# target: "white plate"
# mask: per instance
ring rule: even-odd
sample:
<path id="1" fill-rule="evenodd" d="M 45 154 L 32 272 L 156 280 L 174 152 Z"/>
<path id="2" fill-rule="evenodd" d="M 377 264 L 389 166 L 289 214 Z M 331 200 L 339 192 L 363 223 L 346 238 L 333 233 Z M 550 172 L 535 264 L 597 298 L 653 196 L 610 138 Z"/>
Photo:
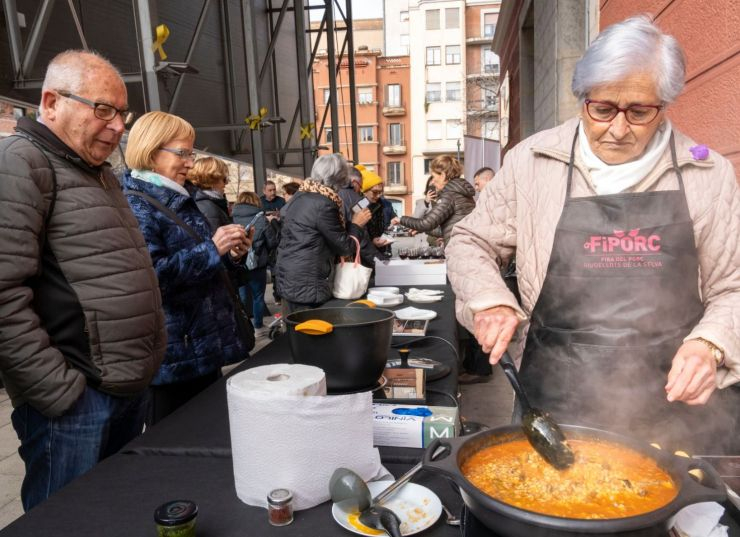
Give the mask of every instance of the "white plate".
<path id="1" fill-rule="evenodd" d="M 368 293 L 384 293 L 399 294 L 401 290 L 397 287 L 373 287 L 369 289 L 368 288 Z"/>
<path id="2" fill-rule="evenodd" d="M 440 516 L 442 511 L 441 501 L 436 494 L 426 487 L 413 483 L 408 483 L 380 505 L 393 511 L 399 518 L 401 522 L 401 532 L 404 536 L 416 534 L 432 526 Z M 367 532 L 353 526 L 349 521 L 350 514 L 334 503 L 332 509 L 332 514 L 337 523 L 346 529 L 356 534 L 370 536 L 385 535 L 384 531 L 380 530 L 376 533 Z M 389 486 L 394 481 L 377 481 L 366 483 L 373 497 Z"/>
<path id="3" fill-rule="evenodd" d="M 413 294 L 407 293 L 406 296 L 410 301 L 420 303 L 431 303 L 441 301 L 443 297 L 442 296 L 422 295 Z"/>
<path id="4" fill-rule="evenodd" d="M 404 300 L 403 295 L 378 295 L 368 294 L 367 299 L 375 303 L 376 305 L 381 307 L 394 306 L 401 304 Z"/>
<path id="5" fill-rule="evenodd" d="M 437 314 L 435 311 L 431 310 L 420 309 L 412 307 L 409 307 L 394 311 L 396 316 L 399 320 L 431 320 L 436 318 Z"/>
<path id="6" fill-rule="evenodd" d="M 434 296 L 443 295 L 445 291 L 439 290 L 412 288 L 410 288 L 408 292 L 410 294 L 419 295 Z"/>

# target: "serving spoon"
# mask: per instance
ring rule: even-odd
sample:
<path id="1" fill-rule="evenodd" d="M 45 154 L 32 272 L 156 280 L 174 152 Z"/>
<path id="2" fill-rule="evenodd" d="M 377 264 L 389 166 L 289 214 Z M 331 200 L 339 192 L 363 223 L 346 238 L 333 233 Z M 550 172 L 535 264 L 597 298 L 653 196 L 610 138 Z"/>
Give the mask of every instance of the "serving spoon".
<path id="1" fill-rule="evenodd" d="M 575 459 L 574 455 L 560 427 L 547 413 L 537 408 L 532 407 L 521 384 L 514 362 L 508 352 L 505 352 L 499 362 L 515 392 L 523 410 L 522 425 L 523 432 L 534 449 L 551 465 L 560 470 L 566 469 L 572 465 Z"/>

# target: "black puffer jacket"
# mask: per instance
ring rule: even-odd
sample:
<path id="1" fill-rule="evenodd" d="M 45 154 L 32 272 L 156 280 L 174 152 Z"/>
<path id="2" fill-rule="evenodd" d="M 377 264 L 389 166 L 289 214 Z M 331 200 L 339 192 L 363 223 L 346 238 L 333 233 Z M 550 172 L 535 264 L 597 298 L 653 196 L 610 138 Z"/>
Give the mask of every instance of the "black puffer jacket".
<path id="1" fill-rule="evenodd" d="M 207 219 L 212 231 L 215 232 L 218 228 L 232 223 L 232 220 L 228 213 L 228 204 L 226 198 L 215 198 L 210 196 L 198 187 L 193 196 L 199 210 Z"/>
<path id="2" fill-rule="evenodd" d="M 277 261 L 277 282 L 279 295 L 291 302 L 303 304 L 322 304 L 331 298 L 332 294 L 334 258 L 338 255 L 345 256 L 355 252 L 355 242 L 350 238 L 350 234 L 359 239 L 362 231 L 356 224 L 348 223 L 346 232 L 342 226 L 339 216 L 339 210 L 333 202 L 320 194 L 298 191 L 285 208 Z"/>
<path id="3" fill-rule="evenodd" d="M 472 185 L 463 178 L 452 178 L 438 194 L 437 202 L 430 211 L 421 218 L 403 216 L 400 220 L 401 225 L 418 231 L 430 233 L 440 225 L 445 244 L 449 241 L 454 225 L 472 212 L 475 206 L 475 191 Z"/>

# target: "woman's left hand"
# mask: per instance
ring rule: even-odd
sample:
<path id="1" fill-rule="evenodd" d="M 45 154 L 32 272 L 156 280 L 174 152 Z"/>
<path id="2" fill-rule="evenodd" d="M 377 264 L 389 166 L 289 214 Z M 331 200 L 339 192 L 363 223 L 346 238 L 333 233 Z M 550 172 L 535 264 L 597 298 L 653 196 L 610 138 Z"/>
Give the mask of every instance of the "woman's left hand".
<path id="1" fill-rule="evenodd" d="M 668 374 L 666 388 L 668 401 L 681 401 L 689 405 L 698 405 L 705 404 L 716 387 L 716 362 L 709 348 L 699 341 L 688 341 L 681 345 L 673 360 L 671 369 Z"/>

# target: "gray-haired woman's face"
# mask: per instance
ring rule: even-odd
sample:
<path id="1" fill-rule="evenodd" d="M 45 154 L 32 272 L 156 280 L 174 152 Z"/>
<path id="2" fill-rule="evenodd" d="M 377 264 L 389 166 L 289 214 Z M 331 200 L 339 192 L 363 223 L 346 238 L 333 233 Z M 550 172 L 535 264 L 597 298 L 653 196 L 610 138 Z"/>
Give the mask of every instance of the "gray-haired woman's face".
<path id="1" fill-rule="evenodd" d="M 585 131 L 591 150 L 605 163 L 613 165 L 622 164 L 640 158 L 663 121 L 665 113 L 662 109 L 651 122 L 645 125 L 636 125 L 628 122 L 623 112 L 619 112 L 612 120 L 603 122 L 590 118 L 584 102 L 581 115 Z M 596 87 L 587 95 L 590 100 L 610 103 L 623 109 L 635 105 L 660 105 L 661 103 L 653 76 L 648 73 L 636 73 L 620 81 Z"/>

